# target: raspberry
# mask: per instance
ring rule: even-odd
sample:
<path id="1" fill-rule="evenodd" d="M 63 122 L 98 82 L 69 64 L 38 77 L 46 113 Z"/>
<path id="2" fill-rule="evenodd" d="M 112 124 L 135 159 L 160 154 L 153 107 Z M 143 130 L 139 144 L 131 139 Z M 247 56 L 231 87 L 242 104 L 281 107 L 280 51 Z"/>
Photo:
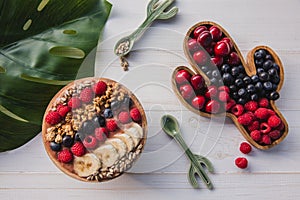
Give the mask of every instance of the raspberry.
<path id="1" fill-rule="evenodd" d="M 68 102 L 68 106 L 72 108 L 73 109 L 79 108 L 81 105 L 81 100 L 77 97 L 72 97 Z"/>
<path id="2" fill-rule="evenodd" d="M 226 102 L 230 100 L 230 98 L 229 94 L 225 91 L 220 91 L 219 96 L 219 100 L 223 102 Z"/>
<path id="3" fill-rule="evenodd" d="M 247 126 L 249 127 L 247 127 L 250 132 L 254 131 L 255 130 L 259 130 L 260 126 L 259 121 L 254 121 L 249 125 Z"/>
<path id="4" fill-rule="evenodd" d="M 57 108 L 57 110 L 59 114 L 61 117 L 65 117 L 66 115 L 71 109 L 69 106 L 65 106 L 60 104 Z"/>
<path id="5" fill-rule="evenodd" d="M 96 128 L 95 131 L 95 135 L 96 139 L 100 142 L 104 142 L 106 139 L 108 135 L 108 132 L 106 128 L 102 127 L 98 128 Z"/>
<path id="6" fill-rule="evenodd" d="M 129 122 L 131 118 L 130 119 L 130 115 L 127 111 L 123 111 L 119 113 L 118 117 L 119 121 L 123 124 L 125 124 Z"/>
<path id="7" fill-rule="evenodd" d="M 268 118 L 269 114 L 269 113 L 268 109 L 264 108 L 258 108 L 254 113 L 254 115 L 259 119 L 263 119 L 261 120 Z"/>
<path id="8" fill-rule="evenodd" d="M 252 148 L 249 143 L 245 142 L 242 142 L 240 145 L 240 151 L 245 154 L 247 154 L 251 152 Z"/>
<path id="9" fill-rule="evenodd" d="M 282 131 L 285 127 L 284 123 L 282 121 L 281 123 L 276 129 L 280 131 Z"/>
<path id="10" fill-rule="evenodd" d="M 245 113 L 242 115 L 238 117 L 238 122 L 243 125 L 247 126 L 247 125 L 251 124 L 254 119 L 254 117 L 253 113 L 249 112 L 248 112 L 246 113 Z"/>
<path id="11" fill-rule="evenodd" d="M 106 126 L 108 130 L 108 131 L 112 132 L 116 130 L 118 127 L 115 121 L 115 120 L 112 119 L 112 120 L 107 121 Z"/>
<path id="12" fill-rule="evenodd" d="M 134 108 L 130 110 L 130 115 L 133 120 L 133 121 L 137 122 L 141 120 L 141 116 L 140 111 L 136 108 Z"/>
<path id="13" fill-rule="evenodd" d="M 62 119 L 60 115 L 57 111 L 51 111 L 46 115 L 45 120 L 46 122 L 51 125 L 54 125 L 60 122 Z"/>
<path id="14" fill-rule="evenodd" d="M 83 144 L 86 148 L 90 149 L 94 149 L 97 145 L 98 144 L 97 139 L 93 136 L 89 135 L 87 136 L 86 136 L 83 142 Z"/>
<path id="15" fill-rule="evenodd" d="M 81 142 L 77 142 L 71 147 L 71 151 L 75 156 L 79 156 L 79 157 L 84 155 L 85 154 L 85 150 L 86 150 L 84 146 Z"/>
<path id="16" fill-rule="evenodd" d="M 226 86 L 221 86 L 217 89 L 220 91 L 224 91 L 228 93 L 230 93 L 230 89 Z"/>
<path id="17" fill-rule="evenodd" d="M 268 135 L 264 135 L 262 138 L 262 142 L 261 140 L 262 143 L 267 145 L 271 144 L 271 139 Z"/>
<path id="18" fill-rule="evenodd" d="M 83 103 L 87 103 L 91 102 L 94 96 L 93 90 L 91 88 L 87 87 L 83 89 L 80 94 L 80 99 Z"/>
<path id="19" fill-rule="evenodd" d="M 236 105 L 236 104 L 235 100 L 231 99 L 225 104 L 225 108 L 227 112 L 228 111 L 235 105 Z"/>
<path id="20" fill-rule="evenodd" d="M 264 122 L 265 123 L 261 123 L 260 125 L 260 129 L 263 134 L 267 134 L 271 131 L 271 127 L 268 125 L 270 124 L 268 124 Z"/>
<path id="21" fill-rule="evenodd" d="M 100 81 L 96 83 L 93 87 L 93 92 L 97 95 L 102 95 L 106 92 L 107 88 L 107 84 L 103 81 Z"/>
<path id="22" fill-rule="evenodd" d="M 71 162 L 73 159 L 73 155 L 69 149 L 65 149 L 63 150 L 59 152 L 58 151 L 57 157 L 60 162 L 67 163 Z"/>
<path id="23" fill-rule="evenodd" d="M 269 102 L 267 98 L 263 98 L 261 99 L 260 99 L 258 103 L 259 107 L 266 108 L 270 107 L 269 106 Z"/>
<path id="24" fill-rule="evenodd" d="M 242 169 L 243 169 L 247 168 L 248 164 L 248 160 L 246 158 L 242 157 L 238 157 L 237 159 L 236 157 L 235 164 L 236 166 Z"/>
<path id="25" fill-rule="evenodd" d="M 241 104 L 237 104 L 231 108 L 231 112 L 236 116 L 238 116 L 242 115 L 244 111 L 244 108 Z"/>
<path id="26" fill-rule="evenodd" d="M 281 124 L 281 120 L 278 116 L 274 115 L 270 117 L 269 116 L 268 122 L 269 126 L 273 128 L 277 127 Z"/>
<path id="27" fill-rule="evenodd" d="M 248 111 L 255 112 L 257 110 L 258 106 L 257 102 L 253 101 L 251 101 L 247 102 L 244 106 L 244 108 Z"/>
<path id="28" fill-rule="evenodd" d="M 277 140 L 279 137 L 280 139 L 281 133 L 279 130 L 274 130 L 269 133 L 269 137 L 273 140 Z"/>
<path id="29" fill-rule="evenodd" d="M 269 109 L 268 108 L 269 116 L 276 115 L 276 114 L 273 110 Z"/>
<path id="30" fill-rule="evenodd" d="M 255 130 L 251 132 L 250 135 L 253 140 L 257 142 L 261 140 L 261 132 L 259 130 Z"/>

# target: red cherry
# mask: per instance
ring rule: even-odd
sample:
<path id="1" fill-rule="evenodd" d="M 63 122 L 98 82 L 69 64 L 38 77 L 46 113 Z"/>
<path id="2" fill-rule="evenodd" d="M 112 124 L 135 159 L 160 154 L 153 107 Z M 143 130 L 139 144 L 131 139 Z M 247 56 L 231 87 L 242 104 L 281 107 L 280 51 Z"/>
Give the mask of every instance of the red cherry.
<path id="1" fill-rule="evenodd" d="M 191 79 L 191 83 L 194 89 L 195 90 L 199 90 L 203 88 L 205 84 L 205 81 L 202 76 L 198 75 L 193 75 Z"/>
<path id="2" fill-rule="evenodd" d="M 202 109 L 205 103 L 205 98 L 202 96 L 196 96 L 192 101 L 192 103 L 193 107 L 200 110 L 201 109 Z"/>
<path id="3" fill-rule="evenodd" d="M 205 47 L 205 51 L 206 50 L 208 54 L 212 55 L 214 52 L 214 48 L 211 46 L 207 47 Z"/>
<path id="4" fill-rule="evenodd" d="M 223 57 L 219 56 L 216 56 L 211 58 L 212 63 L 216 65 L 218 67 L 222 66 L 223 62 Z"/>
<path id="5" fill-rule="evenodd" d="M 230 39 L 226 37 L 224 37 L 224 39 L 223 37 L 221 41 L 226 42 L 228 44 L 229 44 L 231 50 L 233 48 L 233 44 L 231 40 L 232 39 Z"/>
<path id="6" fill-rule="evenodd" d="M 221 39 L 222 35 L 222 31 L 216 26 L 211 26 L 209 30 L 212 36 L 212 39 L 215 41 L 219 41 Z"/>
<path id="7" fill-rule="evenodd" d="M 187 84 L 184 85 L 180 87 L 180 92 L 183 98 L 187 100 L 188 100 L 194 95 L 194 91 L 191 85 Z"/>
<path id="8" fill-rule="evenodd" d="M 209 56 L 206 51 L 201 50 L 199 51 L 198 51 L 193 54 L 193 58 L 196 62 L 198 65 L 203 65 L 207 64 L 208 60 L 209 60 Z"/>
<path id="9" fill-rule="evenodd" d="M 210 32 L 208 31 L 204 31 L 198 36 L 197 40 L 202 46 L 206 47 L 210 46 L 213 40 L 212 41 L 212 36 Z"/>
<path id="10" fill-rule="evenodd" d="M 218 93 L 218 90 L 216 86 L 212 85 L 210 86 L 208 86 L 207 91 L 205 94 L 205 97 L 208 98 L 216 97 Z"/>
<path id="11" fill-rule="evenodd" d="M 185 70 L 179 70 L 176 74 L 175 79 L 177 84 L 181 84 L 189 82 L 189 81 L 191 77 L 191 75 Z"/>
<path id="12" fill-rule="evenodd" d="M 230 46 L 228 43 L 221 41 L 222 42 L 218 42 L 215 47 L 214 49 L 215 55 L 220 56 L 227 56 L 230 52 L 231 51 Z"/>
<path id="13" fill-rule="evenodd" d="M 229 56 L 228 61 L 227 61 L 229 65 L 239 65 L 240 63 L 240 59 L 237 53 L 235 52 L 231 52 Z"/>
<path id="14" fill-rule="evenodd" d="M 218 101 L 214 100 L 210 100 L 206 105 L 205 107 L 205 111 L 209 113 L 218 113 L 220 109 L 220 103 Z"/>
<path id="15" fill-rule="evenodd" d="M 194 52 L 200 49 L 200 46 L 196 39 L 190 39 L 188 42 L 188 48 L 190 52 Z"/>
<path id="16" fill-rule="evenodd" d="M 196 28 L 193 32 L 194 38 L 198 38 L 198 37 L 202 32 L 207 30 L 208 29 L 204 26 L 200 26 Z"/>
<path id="17" fill-rule="evenodd" d="M 226 86 L 221 86 L 217 89 L 220 91 L 224 91 L 228 93 L 230 93 L 230 89 Z"/>
<path id="18" fill-rule="evenodd" d="M 220 91 L 219 96 L 219 100 L 223 102 L 227 102 L 231 99 L 230 98 L 229 92 L 228 94 L 226 91 Z"/>

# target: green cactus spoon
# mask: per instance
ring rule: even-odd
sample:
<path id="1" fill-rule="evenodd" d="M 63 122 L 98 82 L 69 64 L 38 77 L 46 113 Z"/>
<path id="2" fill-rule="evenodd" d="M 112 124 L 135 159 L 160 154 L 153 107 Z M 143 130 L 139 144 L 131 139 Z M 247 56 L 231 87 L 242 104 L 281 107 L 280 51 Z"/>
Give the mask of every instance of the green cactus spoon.
<path id="1" fill-rule="evenodd" d="M 213 173 L 213 167 L 210 161 L 206 158 L 202 156 L 192 153 L 191 151 L 186 144 L 181 135 L 181 134 L 178 122 L 175 117 L 174 117 L 170 115 L 164 115 L 161 119 L 161 126 L 163 131 L 168 135 L 174 138 L 177 142 L 180 145 L 191 162 L 191 164 L 188 175 L 188 178 L 193 188 L 199 188 L 199 185 L 196 178 L 196 175 L 198 175 L 206 185 L 208 189 L 213 189 L 213 186 L 211 181 L 205 171 L 203 167 L 206 167 L 209 172 Z"/>

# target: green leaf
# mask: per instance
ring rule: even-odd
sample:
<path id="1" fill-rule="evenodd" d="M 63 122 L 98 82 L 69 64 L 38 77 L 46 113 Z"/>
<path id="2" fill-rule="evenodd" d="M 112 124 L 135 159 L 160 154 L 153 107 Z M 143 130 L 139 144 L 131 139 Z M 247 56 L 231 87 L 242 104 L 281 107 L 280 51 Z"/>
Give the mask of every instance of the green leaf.
<path id="1" fill-rule="evenodd" d="M 40 130 L 44 111 L 50 100 L 61 87 L 78 77 L 78 71 L 84 59 L 97 45 L 100 34 L 106 22 L 110 12 L 111 4 L 104 0 L 1 0 L 0 5 L 0 120 L 1 125 L 0 134 L 0 152 L 16 148 L 25 143 L 36 135 Z M 84 76 L 93 76 L 94 69 L 84 70 Z"/>

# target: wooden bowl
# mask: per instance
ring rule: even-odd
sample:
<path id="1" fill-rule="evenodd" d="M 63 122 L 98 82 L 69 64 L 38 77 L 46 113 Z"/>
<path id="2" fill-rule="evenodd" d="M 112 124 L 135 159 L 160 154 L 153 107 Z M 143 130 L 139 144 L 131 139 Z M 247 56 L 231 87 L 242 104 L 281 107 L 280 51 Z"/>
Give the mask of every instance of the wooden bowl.
<path id="1" fill-rule="evenodd" d="M 66 174 L 78 180 L 89 182 L 99 182 L 111 180 L 121 175 L 132 166 L 143 150 L 147 136 L 147 122 L 144 110 L 141 104 L 134 94 L 122 85 L 112 80 L 105 78 L 100 78 L 91 77 L 77 80 L 70 83 L 59 91 L 50 102 L 47 108 L 43 119 L 42 132 L 43 142 L 47 153 L 50 158 L 57 167 Z M 126 148 L 128 150 L 122 158 L 119 153 L 119 158 L 114 165 L 105 168 L 107 169 L 99 168 L 96 174 L 84 177 L 80 176 L 75 172 L 73 163 L 76 156 L 73 155 L 74 159 L 68 163 L 64 163 L 58 160 L 58 151 L 53 151 L 50 146 L 50 141 L 55 140 L 59 130 L 54 131 L 56 134 L 55 139 L 51 138 L 49 128 L 57 126 L 62 127 L 62 124 L 70 124 L 74 133 L 71 138 L 74 138 L 76 133 L 81 131 L 81 127 L 74 128 L 76 123 L 73 121 L 77 115 L 78 110 L 72 108 L 62 119 L 60 123 L 53 125 L 46 122 L 47 114 L 52 111 L 57 111 L 57 105 L 68 105 L 67 103 L 72 96 L 76 96 L 76 90 L 82 90 L 82 88 L 88 87 L 92 88 L 93 85 L 99 81 L 103 81 L 109 86 L 113 86 L 110 94 L 116 91 L 115 95 L 116 99 L 123 93 L 130 98 L 132 103 L 129 105 L 123 106 L 119 98 L 120 107 L 113 110 L 114 117 L 110 119 L 106 119 L 106 121 L 113 119 L 117 122 L 119 128 L 115 131 L 109 132 L 108 138 L 105 142 L 99 141 L 97 147 L 90 149 L 86 148 L 86 154 L 93 154 L 98 147 L 105 144 L 106 141 L 117 136 L 115 134 L 125 134 L 124 130 L 129 128 L 136 124 L 138 124 L 142 129 L 142 137 L 138 138 L 138 143 L 134 145 L 132 150 L 130 151 Z M 137 108 L 140 112 L 141 118 L 137 123 L 130 119 L 131 122 L 126 123 L 122 123 L 119 121 L 117 116 L 119 112 L 126 110 L 128 111 L 133 108 Z M 105 108 L 105 104 L 98 106 L 99 110 L 95 109 L 93 114 L 102 115 Z M 92 105 L 94 102 L 86 103 L 81 102 L 82 107 L 87 108 L 86 105 Z M 62 149 L 71 149 L 71 147 L 66 147 L 62 145 Z M 67 120 L 67 116 L 71 116 L 71 118 Z M 96 95 L 93 97 L 95 102 Z M 97 96 L 105 96 L 105 94 Z M 80 139 L 84 140 L 84 136 Z M 102 159 L 99 159 L 101 164 Z M 132 139 L 134 137 L 128 136 Z M 126 162 L 128 164 L 121 164 Z M 93 117 L 92 113 L 90 117 Z M 85 121 L 83 120 L 81 124 Z M 108 89 L 106 91 L 107 94 Z"/>
<path id="2" fill-rule="evenodd" d="M 284 73 L 283 66 L 279 58 L 275 52 L 270 48 L 266 46 L 258 46 L 249 52 L 247 56 L 247 63 L 244 59 L 241 53 L 233 39 L 230 36 L 223 27 L 213 22 L 208 21 L 204 21 L 196 24 L 189 29 L 184 40 L 183 46 L 185 54 L 192 68 L 192 70 L 184 66 L 180 66 L 175 69 L 172 76 L 172 83 L 173 89 L 175 93 L 180 100 L 187 108 L 195 113 L 205 117 L 215 117 L 226 116 L 232 119 L 235 124 L 244 137 L 249 142 L 254 146 L 259 149 L 265 150 L 270 148 L 280 143 L 287 136 L 288 132 L 288 125 L 285 119 L 281 113 L 276 106 L 274 101 L 270 99 L 270 109 L 272 109 L 281 120 L 284 125 L 284 129 L 281 134 L 280 138 L 275 140 L 270 144 L 267 145 L 258 143 L 251 138 L 249 133 L 244 126 L 239 123 L 236 116 L 230 112 L 223 112 L 214 114 L 205 112 L 203 110 L 194 108 L 190 103 L 184 99 L 179 91 L 179 88 L 175 80 L 176 75 L 178 71 L 184 69 L 192 75 L 196 74 L 200 74 L 205 80 L 207 86 L 212 85 L 209 79 L 206 75 L 200 68 L 193 58 L 193 57 L 189 50 L 188 45 L 188 41 L 196 27 L 203 26 L 209 27 L 214 26 L 218 27 L 223 33 L 223 36 L 228 38 L 231 40 L 233 47 L 232 49 L 237 53 L 240 59 L 241 65 L 243 65 L 248 76 L 256 75 L 256 67 L 254 61 L 254 54 L 257 50 L 262 49 L 266 50 L 273 58 L 275 63 L 278 64 L 280 73 L 280 81 L 276 90 L 278 93 L 283 85 Z"/>

